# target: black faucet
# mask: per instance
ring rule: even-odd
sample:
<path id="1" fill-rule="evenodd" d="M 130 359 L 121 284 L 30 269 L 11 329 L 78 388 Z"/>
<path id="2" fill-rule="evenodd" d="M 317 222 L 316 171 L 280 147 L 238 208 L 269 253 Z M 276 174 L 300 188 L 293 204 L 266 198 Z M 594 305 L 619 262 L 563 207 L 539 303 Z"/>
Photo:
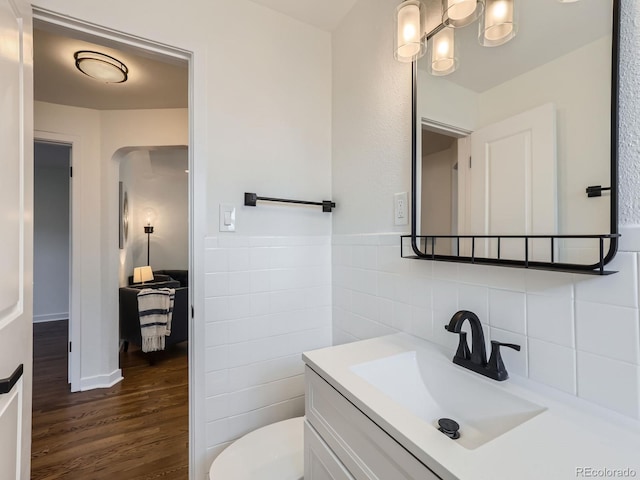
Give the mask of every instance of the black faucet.
<path id="1" fill-rule="evenodd" d="M 500 354 L 500 347 L 504 346 L 520 351 L 519 345 L 491 341 L 491 356 L 487 362 L 484 334 L 481 323 L 478 317 L 472 311 L 461 310 L 454 314 L 448 325 L 444 328 L 450 332 L 459 334 L 459 345 L 453 359 L 454 363 L 495 380 L 502 381 L 507 379 L 508 375 Z M 462 332 L 462 327 L 465 321 L 469 321 L 471 329 L 472 345 L 470 352 L 469 349 L 466 336 L 466 332 Z"/>

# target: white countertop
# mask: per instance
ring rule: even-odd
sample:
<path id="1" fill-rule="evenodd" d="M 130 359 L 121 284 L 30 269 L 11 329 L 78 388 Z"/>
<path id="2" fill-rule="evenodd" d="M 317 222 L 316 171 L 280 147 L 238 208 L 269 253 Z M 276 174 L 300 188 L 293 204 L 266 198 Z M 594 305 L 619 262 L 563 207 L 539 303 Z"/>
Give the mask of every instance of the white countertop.
<path id="1" fill-rule="evenodd" d="M 430 424 L 416 416 L 349 369 L 351 366 L 404 352 L 424 349 L 435 350 L 440 355 L 452 358 L 452 354 L 425 340 L 402 333 L 303 353 L 303 359 L 308 365 L 415 456 L 442 478 L 448 480 L 557 480 L 583 478 L 640 478 L 640 422 L 606 410 L 574 397 L 519 377 L 497 382 L 469 372 L 500 389 L 543 406 L 546 410 L 513 429 L 474 449 L 468 449 L 448 438 Z M 473 392 L 469 392 L 469 401 L 473 402 Z"/>

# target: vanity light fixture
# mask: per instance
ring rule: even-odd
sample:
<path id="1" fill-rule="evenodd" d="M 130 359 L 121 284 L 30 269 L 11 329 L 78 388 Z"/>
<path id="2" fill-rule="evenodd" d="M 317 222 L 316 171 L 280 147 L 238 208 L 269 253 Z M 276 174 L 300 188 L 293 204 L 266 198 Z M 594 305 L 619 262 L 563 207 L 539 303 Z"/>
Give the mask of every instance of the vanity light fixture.
<path id="1" fill-rule="evenodd" d="M 428 57 L 430 60 L 428 64 L 428 72 L 435 76 L 444 76 L 449 74 L 456 70 L 458 63 L 455 53 L 454 28 L 450 27 L 445 27 L 435 34 L 428 43 Z"/>
<path id="2" fill-rule="evenodd" d="M 86 50 L 76 51 L 74 55 L 76 67 L 83 73 L 88 76 L 106 83 L 124 83 L 128 78 L 128 69 L 125 64 L 115 58 L 105 54 L 98 52 Z"/>
<path id="3" fill-rule="evenodd" d="M 423 4 L 420 0 L 406 0 L 396 8 L 396 30 L 394 56 L 398 61 L 405 62 L 411 62 L 423 56 L 426 51 L 425 43 L 423 40 L 423 35 L 425 27 L 425 8 Z"/>
<path id="4" fill-rule="evenodd" d="M 457 28 L 466 26 L 479 18 L 484 9 L 485 0 L 442 0 L 442 6 L 443 16 L 442 21 L 444 25 Z"/>
<path id="5" fill-rule="evenodd" d="M 482 46 L 491 47 L 502 45 L 515 37 L 517 30 L 517 23 L 515 20 L 514 0 L 486 0 L 486 6 L 484 14 L 479 24 L 479 41 Z"/>
<path id="6" fill-rule="evenodd" d="M 492 47 L 502 45 L 515 37 L 517 30 L 517 12 L 515 0 L 441 0 L 442 22 L 432 30 L 426 33 L 426 8 L 422 0 L 405 0 L 396 7 L 396 28 L 394 57 L 400 62 L 413 62 L 422 57 L 428 51 L 430 56 L 429 71 L 434 75 L 448 75 L 456 70 L 458 63 L 456 54 L 454 29 L 466 26 L 479 19 L 479 42 L 481 46 Z M 557 0 L 563 3 L 571 3 L 579 0 Z"/>

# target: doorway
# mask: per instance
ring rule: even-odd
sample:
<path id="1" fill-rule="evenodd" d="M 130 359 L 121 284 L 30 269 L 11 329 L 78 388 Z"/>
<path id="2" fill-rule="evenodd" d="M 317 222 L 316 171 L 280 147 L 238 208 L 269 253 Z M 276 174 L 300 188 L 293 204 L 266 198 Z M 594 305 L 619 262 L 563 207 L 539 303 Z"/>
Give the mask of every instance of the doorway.
<path id="1" fill-rule="evenodd" d="M 34 323 L 63 322 L 68 333 L 71 320 L 71 240 L 72 236 L 71 213 L 71 160 L 72 148 L 70 144 L 36 140 L 34 145 Z M 67 382 L 72 384 L 73 358 L 68 355 L 67 364 Z"/>
<path id="2" fill-rule="evenodd" d="M 166 64 L 182 72 L 185 78 L 183 84 L 184 106 L 166 105 L 157 108 L 151 104 L 131 104 L 136 94 L 126 97 L 131 115 L 123 113 L 128 107 L 117 103 L 118 99 L 109 97 L 109 92 L 82 96 L 78 90 L 75 100 L 63 101 L 55 88 L 66 84 L 52 78 L 47 82 L 38 81 L 38 66 L 44 62 L 35 43 L 34 50 L 36 117 L 36 131 L 55 137 L 73 137 L 73 154 L 79 161 L 74 166 L 74 180 L 80 187 L 73 194 L 72 205 L 77 206 L 79 218 L 73 218 L 74 236 L 78 234 L 83 242 L 73 243 L 71 261 L 78 274 L 72 274 L 72 291 L 81 287 L 81 294 L 71 297 L 78 300 L 79 313 L 69 325 L 73 354 L 78 356 L 78 388 L 88 395 L 76 397 L 81 404 L 86 397 L 90 401 L 128 391 L 126 374 L 123 382 L 119 356 L 118 305 L 118 289 L 121 284 L 119 243 L 118 175 L 119 161 L 114 154 L 122 149 L 148 145 L 189 145 L 189 104 L 188 93 L 190 53 L 87 25 L 35 10 L 34 25 L 49 40 L 55 35 L 82 43 L 82 49 L 89 49 L 88 43 L 123 52 L 125 57 L 131 58 L 129 66 L 132 78 L 136 70 L 132 67 L 147 68 L 150 60 Z M 193 225 L 188 221 L 188 272 L 192 271 L 191 231 Z M 55 120 L 56 112 L 73 110 L 74 119 Z M 167 117 L 163 131 L 153 129 L 153 121 Z M 188 211 L 192 211 L 192 180 L 188 178 Z M 181 417 L 184 424 L 178 428 L 189 435 L 188 412 Z M 185 128 L 175 129 L 170 124 L 174 117 L 182 120 Z M 87 99 L 113 103 L 98 105 L 81 104 Z M 193 355 L 190 342 L 183 347 L 190 362 Z M 188 395 L 180 400 L 183 405 L 188 404 L 191 411 L 193 401 Z M 184 385 L 188 393 L 189 371 L 184 367 Z M 49 114 L 48 123 L 37 115 L 41 110 Z M 184 135 L 177 139 L 171 136 L 175 130 L 184 131 Z M 168 79 L 171 75 L 150 74 L 152 78 Z M 144 451 L 138 451 L 136 461 L 144 461 Z M 143 129 L 139 137 L 132 135 L 136 127 Z M 193 155 L 188 151 L 188 166 L 193 164 Z M 162 114 L 154 115 L 155 108 L 164 109 Z M 47 99 L 43 98 L 44 93 L 55 96 Z M 183 468 L 179 475 L 189 475 Z M 47 41 L 47 49 L 55 43 Z M 191 332 L 191 317 L 187 321 Z"/>

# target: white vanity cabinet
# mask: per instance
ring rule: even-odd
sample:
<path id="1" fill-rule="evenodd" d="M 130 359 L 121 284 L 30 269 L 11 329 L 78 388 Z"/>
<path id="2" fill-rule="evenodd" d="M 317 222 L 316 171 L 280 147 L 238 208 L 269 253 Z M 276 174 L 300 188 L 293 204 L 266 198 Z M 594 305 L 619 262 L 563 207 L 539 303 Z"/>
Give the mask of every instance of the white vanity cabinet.
<path id="1" fill-rule="evenodd" d="M 305 372 L 306 395 L 305 448 L 305 480 L 341 480 L 345 479 L 368 480 L 436 480 L 440 478 L 411 454 L 313 370 L 307 366 Z"/>

